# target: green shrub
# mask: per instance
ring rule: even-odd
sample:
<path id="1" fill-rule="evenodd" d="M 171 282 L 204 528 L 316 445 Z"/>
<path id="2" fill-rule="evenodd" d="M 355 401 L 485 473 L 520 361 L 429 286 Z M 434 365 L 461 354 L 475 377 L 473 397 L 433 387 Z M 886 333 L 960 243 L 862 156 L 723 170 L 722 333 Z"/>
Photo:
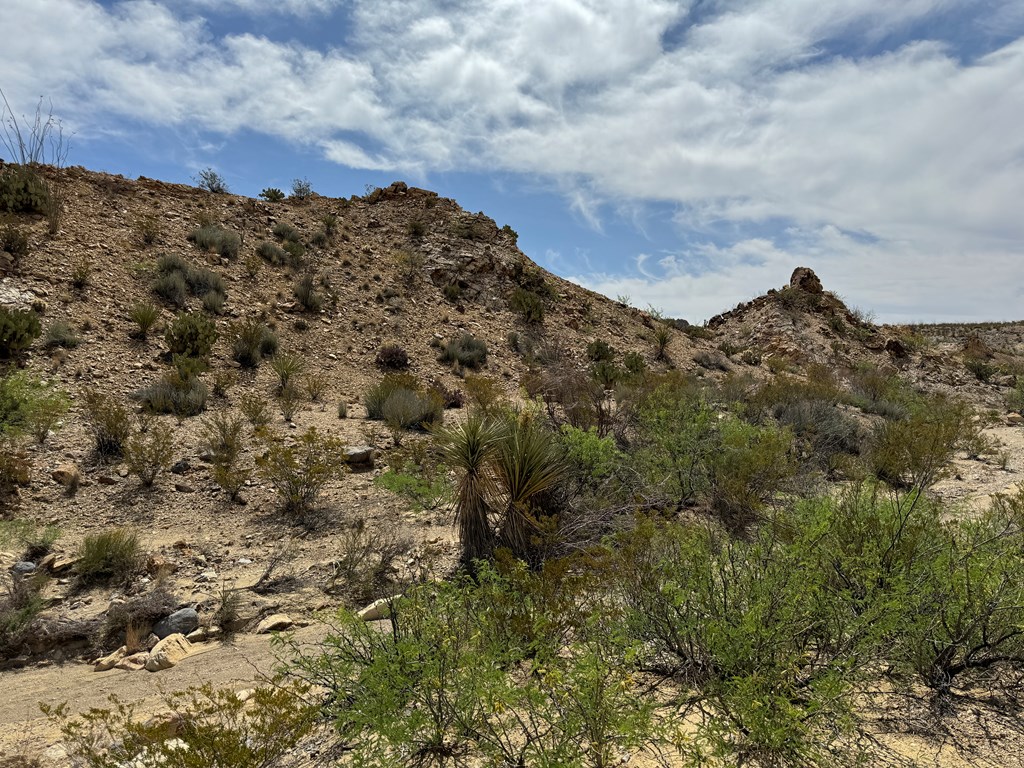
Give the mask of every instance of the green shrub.
<path id="1" fill-rule="evenodd" d="M 111 696 L 109 707 L 72 716 L 66 705 L 43 707 L 43 711 L 62 734 L 62 741 L 75 765 L 91 768 L 111 768 L 118 764 L 159 765 L 168 768 L 268 768 L 279 764 L 315 726 L 317 710 L 308 703 L 307 688 L 286 681 L 276 681 L 255 688 L 246 697 L 231 689 L 216 689 L 210 683 L 165 695 L 163 705 L 170 712 L 169 719 L 141 717 L 134 706 Z M 116 749 L 108 750 L 101 746 L 111 739 L 117 744 Z M 169 731 L 168 722 L 177 724 Z"/>
<path id="2" fill-rule="evenodd" d="M 198 188 L 211 193 L 218 194 L 227 194 L 229 190 L 227 183 L 223 176 L 210 167 L 208 167 L 199 171 L 197 175 L 193 178 Z"/>
<path id="3" fill-rule="evenodd" d="M 171 428 L 165 424 L 157 423 L 144 432 L 136 434 L 128 440 L 125 446 L 125 462 L 129 472 L 138 476 L 144 487 L 148 488 L 153 485 L 158 474 L 171 465 L 174 453 L 174 442 Z"/>
<path id="4" fill-rule="evenodd" d="M 323 303 L 323 296 L 317 291 L 314 276 L 308 273 L 301 276 L 299 280 L 294 284 L 293 291 L 294 295 L 304 310 L 308 312 L 318 312 L 322 309 Z"/>
<path id="5" fill-rule="evenodd" d="M 124 583 L 142 569 L 143 557 L 139 536 L 135 532 L 121 528 L 86 536 L 79 547 L 75 567 L 79 587 L 118 582 Z"/>
<path id="6" fill-rule="evenodd" d="M 218 315 L 222 313 L 224 308 L 225 298 L 224 294 L 213 291 L 203 294 L 202 303 L 204 311 Z"/>
<path id="7" fill-rule="evenodd" d="M 256 393 L 247 392 L 240 397 L 239 408 L 242 413 L 252 426 L 254 430 L 259 431 L 269 425 L 271 419 L 267 400 Z"/>
<path id="8" fill-rule="evenodd" d="M 291 267 L 297 269 L 301 267 L 304 263 L 306 252 L 305 246 L 300 241 L 286 240 L 283 247 L 287 257 L 286 263 Z"/>
<path id="9" fill-rule="evenodd" d="M 605 341 L 599 339 L 589 343 L 586 349 L 587 358 L 592 362 L 610 361 L 614 359 L 616 353 L 613 347 Z"/>
<path id="10" fill-rule="evenodd" d="M 323 228 L 323 232 L 329 237 L 333 236 L 337 230 L 339 220 L 336 214 L 331 213 L 327 213 L 322 215 L 319 220 Z"/>
<path id="11" fill-rule="evenodd" d="M 21 310 L 11 310 L 5 307 L 0 307 L 0 359 L 8 359 L 19 356 L 30 347 L 32 343 L 41 333 L 41 326 L 38 316 L 33 312 Z"/>
<path id="12" fill-rule="evenodd" d="M 238 500 L 241 489 L 250 478 L 252 473 L 250 468 L 242 466 L 240 462 L 245 445 L 242 430 L 244 423 L 241 417 L 232 417 L 222 413 L 214 415 L 202 423 L 202 448 L 210 454 L 212 467 L 211 475 L 216 483 L 229 494 L 232 500 Z"/>
<path id="13" fill-rule="evenodd" d="M 283 249 L 274 243 L 267 241 L 262 241 L 257 247 L 256 251 L 257 255 L 269 263 L 275 266 L 281 266 L 288 263 L 290 258 L 288 253 Z"/>
<path id="14" fill-rule="evenodd" d="M 462 295 L 462 288 L 457 281 L 446 284 L 442 289 L 442 293 L 445 299 L 453 303 L 458 302 Z"/>
<path id="15" fill-rule="evenodd" d="M 301 234 L 297 228 L 285 222 L 279 222 L 272 227 L 272 233 L 280 240 L 288 242 L 301 242 Z"/>
<path id="16" fill-rule="evenodd" d="M 440 356 L 441 362 L 452 364 L 471 369 L 478 369 L 486 363 L 488 353 L 486 343 L 468 334 L 464 334 L 458 338 L 447 343 L 442 350 Z"/>
<path id="17" fill-rule="evenodd" d="M 12 435 L 31 434 L 42 445 L 50 431 L 69 409 L 69 399 L 63 392 L 41 380 L 35 378 L 22 371 L 14 371 L 0 377 L 0 434 Z"/>
<path id="18" fill-rule="evenodd" d="M 160 220 L 155 214 L 146 214 L 135 220 L 133 224 L 133 229 L 139 242 L 145 246 L 153 245 L 160 238 L 162 231 Z"/>
<path id="19" fill-rule="evenodd" d="M 158 296 L 178 308 L 182 308 L 186 306 L 189 293 L 188 285 L 183 275 L 179 272 L 159 275 L 153 283 L 153 292 Z"/>
<path id="20" fill-rule="evenodd" d="M 46 581 L 45 575 L 35 574 L 27 578 L 19 578 L 8 576 L 9 581 L 4 592 L 0 594 L 0 660 L 8 660 L 31 651 L 31 642 L 38 633 L 37 618 L 46 605 L 41 593 Z M 26 768 L 38 768 L 29 762 Z M 21 763 L 16 763 L 13 768 L 20 768 Z"/>
<path id="21" fill-rule="evenodd" d="M 241 247 L 241 237 L 237 234 L 218 225 L 211 224 L 202 226 L 191 232 L 187 238 L 202 250 L 218 253 L 221 257 L 233 260 L 238 257 Z"/>
<path id="22" fill-rule="evenodd" d="M 964 360 L 965 367 L 981 382 L 988 382 L 993 376 L 999 372 L 999 368 L 983 359 L 974 357 L 966 357 Z"/>
<path id="23" fill-rule="evenodd" d="M 147 412 L 173 414 L 181 418 L 194 416 L 205 411 L 208 397 L 208 387 L 198 378 L 199 370 L 203 365 L 198 359 L 175 355 L 174 360 L 174 368 L 153 384 L 135 393 L 135 397 L 140 400 Z"/>
<path id="24" fill-rule="evenodd" d="M 263 358 L 273 356 L 277 351 L 279 342 L 277 336 L 260 320 L 253 318 L 248 320 L 242 321 L 232 327 L 233 334 L 232 349 L 232 358 L 244 368 L 256 368 Z"/>
<path id="25" fill-rule="evenodd" d="M 86 419 L 92 430 L 97 454 L 102 458 L 117 458 L 123 455 L 124 446 L 130 434 L 130 416 L 127 409 L 115 399 L 94 389 L 88 389 L 82 394 L 86 411 Z"/>
<path id="26" fill-rule="evenodd" d="M 52 350 L 58 348 L 71 349 L 77 347 L 81 341 L 68 322 L 61 320 L 55 320 L 47 327 L 43 347 L 48 350 Z"/>
<path id="27" fill-rule="evenodd" d="M 426 427 L 431 424 L 438 423 L 443 419 L 443 403 L 436 392 L 424 393 L 418 381 L 413 376 L 406 374 L 388 374 L 364 395 L 364 403 L 367 409 L 367 418 L 371 420 L 385 420 L 390 418 L 395 427 L 401 429 Z M 394 398 L 396 402 L 389 406 L 390 401 Z"/>
<path id="28" fill-rule="evenodd" d="M 545 311 L 545 303 L 543 298 L 538 294 L 530 290 L 517 286 L 513 291 L 509 299 L 509 308 L 520 314 L 525 321 L 532 324 L 539 324 L 543 322 Z"/>
<path id="29" fill-rule="evenodd" d="M 646 371 L 647 367 L 646 359 L 639 352 L 628 352 L 624 358 L 624 365 L 627 372 L 634 376 L 642 374 Z"/>
<path id="30" fill-rule="evenodd" d="M 1022 381 L 1007 394 L 1006 399 L 1006 407 L 1011 411 L 1024 414 L 1024 381 Z"/>
<path id="31" fill-rule="evenodd" d="M 22 229 L 10 224 L 0 229 L 0 251 L 7 251 L 12 258 L 16 267 L 29 253 L 29 240 L 27 235 Z"/>
<path id="32" fill-rule="evenodd" d="M 274 487 L 281 499 L 285 512 L 303 522 L 311 512 L 319 496 L 328 483 L 339 478 L 344 474 L 343 443 L 335 437 L 319 434 L 315 428 L 309 428 L 292 445 L 279 442 L 271 442 L 262 456 L 257 458 L 257 467 L 262 477 Z"/>
<path id="33" fill-rule="evenodd" d="M 202 314 L 198 313 L 183 313 L 178 315 L 168 327 L 165 334 L 165 340 L 172 355 L 180 355 L 206 361 L 212 351 L 213 346 L 218 336 L 214 323 Z"/>
<path id="34" fill-rule="evenodd" d="M 284 192 L 278 188 L 265 188 L 257 195 L 268 202 L 279 202 L 284 200 L 285 196 Z"/>

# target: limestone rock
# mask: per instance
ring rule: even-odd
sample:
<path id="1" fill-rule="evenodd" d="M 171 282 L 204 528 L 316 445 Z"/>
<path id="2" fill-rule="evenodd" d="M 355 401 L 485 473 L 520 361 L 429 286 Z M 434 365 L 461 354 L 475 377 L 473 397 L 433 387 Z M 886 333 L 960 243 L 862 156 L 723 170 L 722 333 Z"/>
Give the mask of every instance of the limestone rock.
<path id="1" fill-rule="evenodd" d="M 191 643 L 181 634 L 172 634 L 161 640 L 150 653 L 145 665 L 146 670 L 154 672 L 169 668 L 174 666 L 191 653 L 192 649 Z"/>
<path id="2" fill-rule="evenodd" d="M 290 617 L 285 614 L 274 614 L 262 620 L 258 625 L 256 630 L 257 634 L 264 634 L 272 632 L 286 630 L 293 626 L 294 622 Z"/>
<path id="3" fill-rule="evenodd" d="M 199 627 L 199 616 L 194 608 L 183 608 L 158 621 L 154 626 L 152 632 L 161 640 L 173 634 L 187 635 Z"/>
<path id="4" fill-rule="evenodd" d="M 357 616 L 364 621 L 376 621 L 388 618 L 390 615 L 390 604 L 394 598 L 381 598 L 366 606 L 357 613 Z"/>
<path id="5" fill-rule="evenodd" d="M 112 669 L 119 663 L 125 659 L 128 655 L 126 646 L 122 646 L 115 651 L 107 656 L 96 661 L 94 665 L 94 671 L 100 672 Z"/>
<path id="6" fill-rule="evenodd" d="M 126 656 L 116 663 L 113 668 L 128 671 L 135 671 L 142 670 L 145 666 L 149 657 L 149 653 L 145 652 L 140 652 Z"/>
<path id="7" fill-rule="evenodd" d="M 812 269 L 805 267 L 797 267 L 792 274 L 790 282 L 790 287 L 812 294 L 821 294 L 823 291 L 822 285 L 819 279 Z"/>
<path id="8" fill-rule="evenodd" d="M 368 467 L 373 467 L 375 456 L 375 449 L 370 446 L 363 445 L 359 446 L 347 446 L 344 450 L 345 462 L 351 466 Z"/>
<path id="9" fill-rule="evenodd" d="M 51 479 L 65 487 L 70 486 L 81 481 L 81 474 L 77 466 L 72 463 L 60 465 L 51 472 Z"/>

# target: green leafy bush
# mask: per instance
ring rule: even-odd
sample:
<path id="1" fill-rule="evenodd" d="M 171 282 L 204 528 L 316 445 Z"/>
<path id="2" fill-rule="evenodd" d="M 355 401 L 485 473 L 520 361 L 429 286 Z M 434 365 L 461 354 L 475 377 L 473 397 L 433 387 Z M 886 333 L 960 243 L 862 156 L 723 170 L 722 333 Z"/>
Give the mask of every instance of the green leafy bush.
<path id="1" fill-rule="evenodd" d="M 110 396 L 93 389 L 88 389 L 83 394 L 87 422 L 91 428 L 97 454 L 102 458 L 117 458 L 123 455 L 124 447 L 130 433 L 130 416 L 127 409 L 119 402 Z"/>
<path id="2" fill-rule="evenodd" d="M 441 362 L 447 363 L 475 370 L 480 368 L 486 363 L 488 354 L 486 343 L 468 334 L 464 334 L 459 337 L 447 343 L 442 350 L 440 356 Z"/>
<path id="3" fill-rule="evenodd" d="M 139 433 L 130 438 L 125 445 L 125 460 L 128 471 L 138 476 L 144 487 L 148 488 L 153 485 L 158 474 L 171 465 L 174 453 L 174 442 L 171 428 L 164 423 L 155 423 L 144 432 Z"/>
<path id="4" fill-rule="evenodd" d="M 274 487 L 281 499 L 284 511 L 300 521 L 306 521 L 321 493 L 328 483 L 339 478 L 344 474 L 343 443 L 335 437 L 321 434 L 313 427 L 305 431 L 292 445 L 276 441 L 269 443 L 266 451 L 255 462 L 262 477 Z"/>
<path id="5" fill-rule="evenodd" d="M 599 339 L 588 343 L 586 351 L 587 358 L 592 362 L 610 361 L 614 359 L 616 353 L 613 347 L 605 341 Z"/>
<path id="6" fill-rule="evenodd" d="M 423 392 L 420 384 L 413 376 L 406 374 L 388 374 L 364 395 L 364 403 L 367 409 L 367 418 L 373 420 L 384 420 L 397 429 L 424 428 L 443 420 L 443 402 L 435 392 Z"/>
<path id="7" fill-rule="evenodd" d="M 265 188 L 257 195 L 268 202 L 279 202 L 284 200 L 285 196 L 284 192 L 278 188 Z"/>
<path id="8" fill-rule="evenodd" d="M 12 310 L 5 307 L 0 307 L 0 359 L 8 359 L 19 356 L 30 347 L 32 343 L 41 333 L 41 326 L 38 316 L 33 312 L 21 310 Z"/>
<path id="9" fill-rule="evenodd" d="M 215 482 L 230 495 L 231 500 L 238 500 L 241 490 L 250 478 L 252 473 L 249 467 L 242 466 L 241 459 L 245 444 L 242 432 L 244 422 L 242 418 L 229 416 L 223 413 L 212 416 L 202 424 L 202 446 L 210 454 L 212 467 L 211 474 Z"/>
<path id="10" fill-rule="evenodd" d="M 208 397 L 208 388 L 199 378 L 199 374 L 204 365 L 201 361 L 181 355 L 175 355 L 173 369 L 151 385 L 135 393 L 135 397 L 141 401 L 145 409 L 152 413 L 162 413 L 173 414 L 181 418 L 197 415 L 205 410 Z"/>

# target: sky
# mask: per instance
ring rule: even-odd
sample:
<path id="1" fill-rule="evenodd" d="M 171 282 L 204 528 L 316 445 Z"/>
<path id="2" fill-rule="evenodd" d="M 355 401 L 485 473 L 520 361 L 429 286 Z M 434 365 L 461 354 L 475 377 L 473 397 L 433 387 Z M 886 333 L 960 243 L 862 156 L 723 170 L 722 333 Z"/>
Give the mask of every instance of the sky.
<path id="1" fill-rule="evenodd" d="M 1024 320 L 1024 2 L 1015 0 L 396 0 L 1 0 L 0 86 L 16 116 L 32 115 L 41 96 L 73 135 L 67 162 L 96 170 L 189 183 L 202 168 L 215 168 L 235 193 L 249 195 L 306 178 L 319 194 L 348 197 L 397 180 L 434 190 L 517 230 L 521 249 L 544 268 L 609 296 L 698 322 L 786 282 L 795 266 L 813 267 L 826 287 L 885 322 Z"/>

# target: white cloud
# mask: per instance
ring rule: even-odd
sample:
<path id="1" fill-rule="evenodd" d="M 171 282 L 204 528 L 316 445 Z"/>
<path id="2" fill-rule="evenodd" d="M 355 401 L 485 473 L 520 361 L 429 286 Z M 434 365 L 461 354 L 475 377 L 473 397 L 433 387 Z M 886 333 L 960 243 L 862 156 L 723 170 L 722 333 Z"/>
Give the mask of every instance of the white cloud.
<path id="1" fill-rule="evenodd" d="M 330 47 L 278 42 L 250 34 L 215 36 L 200 14 L 225 2 L 133 0 L 109 7 L 87 0 L 6 0 L 0 8 L 0 28 L 20 30 L 6 39 L 0 83 L 11 98 L 30 105 L 44 92 L 84 124 L 107 130 L 120 116 L 225 135 L 247 128 L 320 149 L 327 159 L 353 167 L 429 174 L 434 171 L 508 171 L 550 178 L 579 218 L 599 232 L 609 209 L 646 226 L 645 204 L 655 201 L 675 206 L 679 230 L 724 245 L 691 247 L 669 259 L 653 255 L 643 269 L 669 269 L 658 293 L 723 303 L 717 291 L 741 298 L 779 280 L 778 269 L 813 260 L 868 302 L 923 308 L 932 289 L 949 312 L 966 310 L 958 282 L 987 287 L 978 311 L 1007 312 L 1019 305 L 1009 286 L 1024 278 L 1024 131 L 1024 20 L 1017 2 L 992 0 L 757 0 L 695 3 L 664 0 L 493 0 L 349 0 L 347 20 Z M 998 47 L 974 59 L 940 40 L 913 39 L 912 31 L 956 14 Z M 248 13 L 327 14 L 343 6 L 340 0 L 225 0 L 227 7 Z M 899 296 L 856 276 L 886 267 Z M 797 238 L 778 235 L 779 221 L 799 230 Z M 618 292 L 643 295 L 644 283 Z M 843 232 L 869 233 L 867 240 L 844 237 Z"/>

